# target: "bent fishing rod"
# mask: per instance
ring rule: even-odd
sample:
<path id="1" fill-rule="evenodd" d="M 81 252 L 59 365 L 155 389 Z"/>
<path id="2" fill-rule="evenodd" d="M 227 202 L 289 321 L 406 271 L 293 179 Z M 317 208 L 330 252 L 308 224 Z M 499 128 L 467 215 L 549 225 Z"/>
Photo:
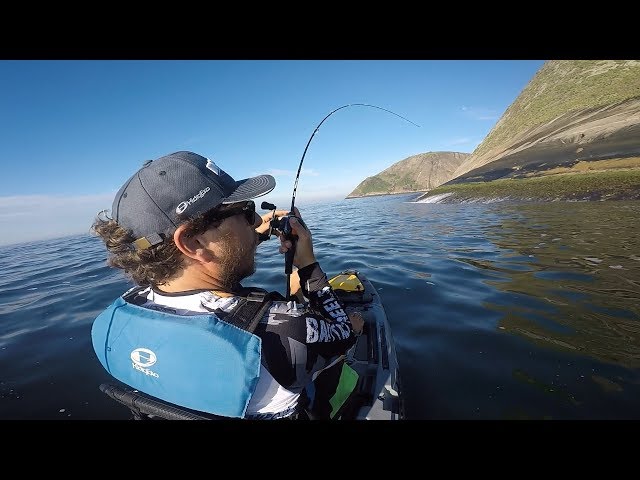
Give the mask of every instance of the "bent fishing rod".
<path id="1" fill-rule="evenodd" d="M 273 229 L 279 230 L 284 235 L 284 239 L 291 241 L 291 247 L 285 254 L 286 293 L 285 298 L 289 301 L 290 293 L 290 276 L 292 272 L 293 260 L 295 253 L 296 243 L 298 236 L 293 234 L 289 219 L 294 216 L 306 229 L 306 225 L 301 218 L 295 216 L 295 200 L 298 183 L 304 159 L 312 140 L 324 122 L 331 116 L 340 110 L 348 107 L 357 106 L 368 107 L 378 109 L 394 115 L 418 127 L 419 125 L 404 117 L 392 111 L 372 104 L 356 103 L 341 106 L 335 109 L 328 114 L 321 120 L 312 133 L 306 145 L 300 160 L 294 183 L 291 205 L 288 214 L 278 219 L 275 217 L 276 206 L 267 202 L 262 202 L 261 208 L 267 210 L 273 210 L 273 214 L 269 230 L 262 238 L 267 240 L 271 236 Z"/>

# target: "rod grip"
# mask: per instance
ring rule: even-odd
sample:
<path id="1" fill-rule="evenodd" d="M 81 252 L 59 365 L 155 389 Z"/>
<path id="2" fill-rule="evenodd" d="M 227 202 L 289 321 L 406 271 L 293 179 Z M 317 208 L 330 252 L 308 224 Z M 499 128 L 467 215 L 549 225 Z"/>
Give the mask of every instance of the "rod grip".
<path id="1" fill-rule="evenodd" d="M 294 258 L 296 245 L 295 240 L 291 240 L 292 242 L 292 246 L 285 254 L 285 272 L 286 274 L 290 274 L 292 273 L 293 261 Z"/>
<path id="2" fill-rule="evenodd" d="M 299 236 L 292 234 L 292 228 L 289 221 L 290 216 L 285 216 L 282 220 L 282 232 L 285 239 L 291 241 L 291 247 L 285 254 L 285 274 L 291 274 L 293 266 L 293 260 L 295 255 L 296 247 L 296 243 Z"/>

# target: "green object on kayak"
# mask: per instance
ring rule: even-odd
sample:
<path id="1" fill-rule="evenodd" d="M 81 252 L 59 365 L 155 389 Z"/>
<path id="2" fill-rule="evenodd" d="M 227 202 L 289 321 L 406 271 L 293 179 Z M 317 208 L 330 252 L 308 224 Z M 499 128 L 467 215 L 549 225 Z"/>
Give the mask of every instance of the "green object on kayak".
<path id="1" fill-rule="evenodd" d="M 339 381 L 335 394 L 331 397 L 330 402 L 332 409 L 330 416 L 332 419 L 347 400 L 356 386 L 358 380 L 358 376 L 357 372 L 344 362 Z"/>

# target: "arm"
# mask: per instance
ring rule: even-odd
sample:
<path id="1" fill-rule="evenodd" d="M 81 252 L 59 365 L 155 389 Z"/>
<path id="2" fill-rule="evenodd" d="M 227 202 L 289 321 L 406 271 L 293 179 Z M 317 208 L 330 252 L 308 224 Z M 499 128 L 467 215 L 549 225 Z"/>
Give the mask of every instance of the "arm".
<path id="1" fill-rule="evenodd" d="M 307 326 L 307 343 L 319 343 L 336 342 L 336 349 L 332 349 L 331 354 L 343 353 L 347 349 L 355 342 L 355 338 L 350 321 L 341 302 L 332 289 L 325 274 L 317 262 L 315 262 L 298 270 L 301 288 L 305 297 L 309 299 L 309 307 L 313 315 L 306 316 Z"/>
<path id="2" fill-rule="evenodd" d="M 311 233 L 295 218 L 291 218 L 290 222 L 294 233 L 299 237 L 293 262 L 298 268 L 297 272 L 302 293 L 309 301 L 309 306 L 314 315 L 307 315 L 307 344 L 336 342 L 335 348 L 331 349 L 330 354 L 344 353 L 355 341 L 355 336 L 353 332 L 351 323 L 345 311 L 344 306 L 335 294 L 328 281 L 327 277 L 316 260 L 313 249 Z M 291 246 L 290 242 L 281 237 L 280 253 L 285 253 Z M 296 208 L 296 216 L 300 215 Z"/>

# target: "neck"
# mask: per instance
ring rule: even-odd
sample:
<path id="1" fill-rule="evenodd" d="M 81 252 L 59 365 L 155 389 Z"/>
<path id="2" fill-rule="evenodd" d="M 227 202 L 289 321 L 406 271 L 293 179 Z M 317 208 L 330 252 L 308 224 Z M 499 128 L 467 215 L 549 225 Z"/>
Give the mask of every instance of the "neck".
<path id="1" fill-rule="evenodd" d="M 156 288 L 161 291 L 169 293 L 177 293 L 194 290 L 210 290 L 221 296 L 234 296 L 234 285 L 227 285 L 220 279 L 221 277 L 217 271 L 211 272 L 198 269 L 186 268 L 181 274 L 170 281 Z"/>

